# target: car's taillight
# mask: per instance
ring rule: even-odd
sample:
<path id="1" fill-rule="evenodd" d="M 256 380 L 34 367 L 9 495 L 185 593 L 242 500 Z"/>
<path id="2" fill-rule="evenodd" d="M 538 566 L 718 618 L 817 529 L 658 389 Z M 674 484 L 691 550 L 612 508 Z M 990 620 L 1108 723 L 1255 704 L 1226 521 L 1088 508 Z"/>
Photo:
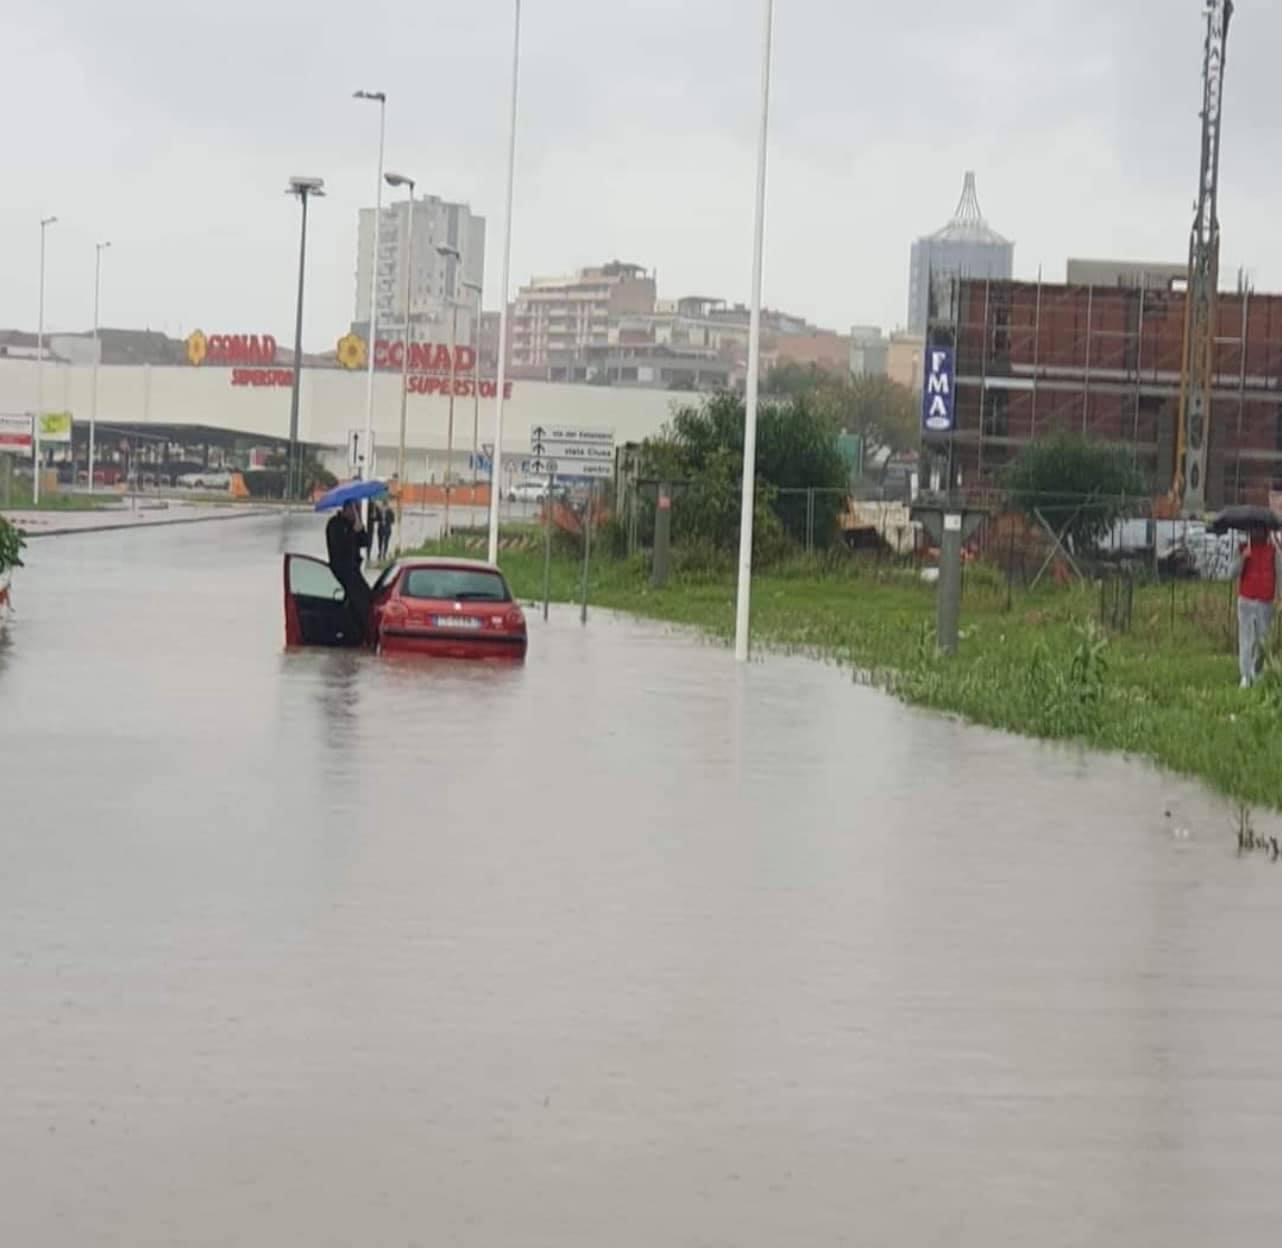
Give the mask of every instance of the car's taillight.
<path id="1" fill-rule="evenodd" d="M 408 611 L 403 603 L 394 600 L 388 602 L 383 609 L 383 619 L 385 623 L 401 624 L 408 619 Z"/>
<path id="2" fill-rule="evenodd" d="M 525 630 L 525 619 L 523 613 L 519 607 L 514 607 L 508 611 L 505 620 L 505 625 L 507 629 L 513 632 L 521 632 Z"/>

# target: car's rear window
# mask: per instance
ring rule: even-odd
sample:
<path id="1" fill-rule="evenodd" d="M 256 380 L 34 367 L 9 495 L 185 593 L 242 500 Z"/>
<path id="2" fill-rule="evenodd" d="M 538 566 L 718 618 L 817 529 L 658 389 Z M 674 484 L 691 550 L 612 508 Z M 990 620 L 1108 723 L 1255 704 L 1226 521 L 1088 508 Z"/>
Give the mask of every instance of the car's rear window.
<path id="1" fill-rule="evenodd" d="M 462 600 L 505 602 L 511 599 L 505 582 L 499 574 L 491 571 L 443 567 L 411 568 L 404 574 L 401 592 L 405 597 L 427 599 Z"/>

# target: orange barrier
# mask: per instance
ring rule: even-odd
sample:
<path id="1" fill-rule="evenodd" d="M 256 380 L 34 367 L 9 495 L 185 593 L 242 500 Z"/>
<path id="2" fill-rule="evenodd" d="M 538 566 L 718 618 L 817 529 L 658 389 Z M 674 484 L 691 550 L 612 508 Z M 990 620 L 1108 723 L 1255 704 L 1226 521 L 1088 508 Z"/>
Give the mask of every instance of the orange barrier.
<path id="1" fill-rule="evenodd" d="M 445 488 L 443 484 L 407 483 L 399 492 L 401 500 L 404 504 L 424 504 L 443 505 L 445 501 Z M 488 506 L 490 498 L 489 485 L 452 484 L 450 488 L 450 506 Z M 394 498 L 398 492 L 394 487 L 392 493 Z"/>

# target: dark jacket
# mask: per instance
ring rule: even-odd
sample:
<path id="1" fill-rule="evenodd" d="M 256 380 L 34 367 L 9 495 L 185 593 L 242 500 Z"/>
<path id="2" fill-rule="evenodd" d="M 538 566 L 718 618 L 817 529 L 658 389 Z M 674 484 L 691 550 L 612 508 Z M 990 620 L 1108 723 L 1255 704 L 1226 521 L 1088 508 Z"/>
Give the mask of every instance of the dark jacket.
<path id="1" fill-rule="evenodd" d="M 359 575 L 362 561 L 362 549 L 370 546 L 370 534 L 368 530 L 357 531 L 340 511 L 333 514 L 326 527 L 326 539 L 329 565 L 341 582 L 352 573 Z"/>

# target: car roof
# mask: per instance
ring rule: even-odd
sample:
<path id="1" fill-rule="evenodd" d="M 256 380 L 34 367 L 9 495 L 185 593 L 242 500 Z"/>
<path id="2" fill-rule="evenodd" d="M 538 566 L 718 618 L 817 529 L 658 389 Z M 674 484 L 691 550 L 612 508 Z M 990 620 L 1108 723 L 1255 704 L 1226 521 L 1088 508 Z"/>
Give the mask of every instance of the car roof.
<path id="1" fill-rule="evenodd" d="M 441 557 L 422 556 L 399 559 L 394 566 L 398 572 L 420 568 L 441 568 L 496 573 L 502 575 L 498 567 L 485 561 L 454 557 L 439 556 Z"/>

